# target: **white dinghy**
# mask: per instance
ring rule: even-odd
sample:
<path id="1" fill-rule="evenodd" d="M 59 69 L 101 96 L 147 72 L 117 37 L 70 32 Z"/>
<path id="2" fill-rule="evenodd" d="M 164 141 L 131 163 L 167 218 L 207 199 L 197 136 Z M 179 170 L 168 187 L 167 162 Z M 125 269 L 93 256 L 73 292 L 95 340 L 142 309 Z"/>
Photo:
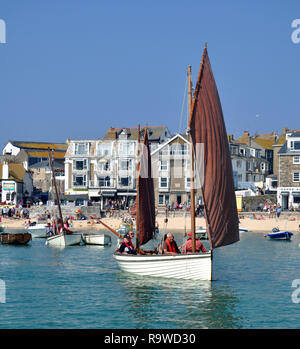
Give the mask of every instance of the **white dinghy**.
<path id="1" fill-rule="evenodd" d="M 102 234 L 95 234 L 85 233 L 83 234 L 82 235 L 82 239 L 85 244 L 90 245 L 100 245 L 104 246 L 107 245 L 111 245 L 111 237 L 110 235 Z"/>
<path id="2" fill-rule="evenodd" d="M 54 187 L 58 206 L 59 214 L 60 219 L 59 220 L 60 222 L 58 226 L 58 231 L 61 233 L 47 238 L 45 245 L 48 246 L 59 247 L 63 247 L 61 248 L 68 246 L 79 245 L 82 239 L 81 234 L 76 234 L 69 230 L 64 226 L 63 219 L 57 187 L 55 177 L 52 160 L 52 155 L 49 148 L 49 163 L 51 168 Z"/>
<path id="3" fill-rule="evenodd" d="M 60 247 L 64 247 L 69 246 L 79 245 L 81 241 L 81 234 L 71 233 L 73 234 L 60 234 L 52 236 L 47 238 L 46 242 L 46 246 Z"/>

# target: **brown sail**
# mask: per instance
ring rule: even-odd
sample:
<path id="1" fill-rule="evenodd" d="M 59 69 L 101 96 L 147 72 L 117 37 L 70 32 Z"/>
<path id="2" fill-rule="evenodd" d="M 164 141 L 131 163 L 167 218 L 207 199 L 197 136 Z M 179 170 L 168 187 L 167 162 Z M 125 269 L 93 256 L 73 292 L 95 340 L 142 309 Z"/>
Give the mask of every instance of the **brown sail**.
<path id="1" fill-rule="evenodd" d="M 188 131 L 192 139 L 192 144 L 195 154 L 195 163 L 196 171 L 203 167 L 203 175 L 201 187 L 205 209 L 206 220 L 210 243 L 212 249 L 218 247 L 228 245 L 238 241 L 239 239 L 238 217 L 234 190 L 232 166 L 226 130 L 220 101 L 217 88 L 212 71 L 206 47 L 205 45 L 197 83 L 195 90 L 188 128 Z M 200 149 L 204 150 L 202 156 L 199 155 Z"/>
<path id="2" fill-rule="evenodd" d="M 155 227 L 155 213 L 154 190 L 153 181 L 151 167 L 151 157 L 149 143 L 148 139 L 147 128 L 145 130 L 143 144 L 141 148 L 140 157 L 137 185 L 137 196 L 138 204 L 134 206 L 137 208 L 138 206 L 139 223 L 139 227 L 137 227 L 137 237 L 139 241 L 138 245 L 142 245 L 146 243 L 153 238 L 153 234 Z"/>

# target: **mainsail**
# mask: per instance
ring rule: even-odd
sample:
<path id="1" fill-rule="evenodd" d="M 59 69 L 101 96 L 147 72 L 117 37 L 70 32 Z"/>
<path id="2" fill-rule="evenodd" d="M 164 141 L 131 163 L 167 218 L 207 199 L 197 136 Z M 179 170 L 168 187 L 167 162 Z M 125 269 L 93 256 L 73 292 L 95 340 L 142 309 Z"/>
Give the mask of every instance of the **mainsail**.
<path id="1" fill-rule="evenodd" d="M 154 193 L 154 189 L 151 166 L 151 157 L 149 143 L 148 139 L 147 128 L 145 130 L 143 143 L 141 149 L 139 165 L 138 171 L 137 186 L 137 196 L 138 204 L 135 203 L 133 211 L 138 210 L 137 214 L 139 215 L 139 225 L 137 228 L 137 238 L 139 242 L 139 245 L 143 245 L 153 238 L 153 234 L 155 227 L 155 210 Z"/>
<path id="2" fill-rule="evenodd" d="M 238 218 L 234 188 L 232 166 L 227 136 L 222 109 L 217 88 L 212 71 L 208 55 L 206 46 L 205 46 L 194 96 L 188 127 L 188 131 L 192 139 L 192 144 L 195 154 L 195 163 L 196 171 L 203 167 L 203 176 L 201 184 L 202 193 L 205 209 L 205 214 L 211 249 L 231 244 L 239 240 Z M 202 156 L 198 153 L 203 152 Z"/>

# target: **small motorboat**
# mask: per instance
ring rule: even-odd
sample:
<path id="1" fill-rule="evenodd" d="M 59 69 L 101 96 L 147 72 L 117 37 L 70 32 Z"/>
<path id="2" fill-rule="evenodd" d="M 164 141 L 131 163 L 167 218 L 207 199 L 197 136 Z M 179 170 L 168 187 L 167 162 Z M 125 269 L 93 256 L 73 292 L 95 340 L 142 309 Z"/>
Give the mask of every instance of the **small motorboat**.
<path id="1" fill-rule="evenodd" d="M 196 230 L 195 234 L 196 238 L 200 239 L 201 240 L 208 240 L 208 235 L 206 231 L 206 229 L 205 229 L 201 226 Z"/>
<path id="2" fill-rule="evenodd" d="M 26 245 L 32 238 L 31 234 L 27 232 L 23 233 L 1 233 L 0 236 L 0 243 L 4 244 L 21 245 Z"/>
<path id="3" fill-rule="evenodd" d="M 293 235 L 293 233 L 285 231 L 278 231 L 267 234 L 267 235 L 270 239 L 277 240 L 290 240 Z"/>
<path id="4" fill-rule="evenodd" d="M 0 233 L 4 232 L 5 230 L 5 229 L 4 225 L 0 224 Z"/>
<path id="5" fill-rule="evenodd" d="M 239 228 L 239 232 L 248 232 L 248 229 L 240 227 Z"/>
<path id="6" fill-rule="evenodd" d="M 34 238 L 46 238 L 46 232 L 47 224 L 45 223 L 33 223 L 26 227 L 26 231 L 30 232 Z"/>
<path id="7" fill-rule="evenodd" d="M 83 234 L 82 235 L 82 240 L 83 240 L 85 244 L 90 245 L 102 245 L 102 246 L 111 244 L 111 237 L 110 235 L 102 234 L 95 234 L 85 233 Z"/>

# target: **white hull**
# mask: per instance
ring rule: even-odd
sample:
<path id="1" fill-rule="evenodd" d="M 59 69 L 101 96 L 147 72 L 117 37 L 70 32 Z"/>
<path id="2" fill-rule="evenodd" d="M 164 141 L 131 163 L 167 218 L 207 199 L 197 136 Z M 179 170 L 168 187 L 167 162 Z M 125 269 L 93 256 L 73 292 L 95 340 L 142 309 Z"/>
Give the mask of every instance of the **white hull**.
<path id="1" fill-rule="evenodd" d="M 91 245 L 107 245 L 111 244 L 111 236 L 103 234 L 83 234 L 82 237 L 83 240 L 86 244 Z"/>
<path id="2" fill-rule="evenodd" d="M 46 237 L 46 224 L 36 224 L 36 225 L 25 228 L 25 230 L 31 233 L 32 237 L 38 238 L 39 237 Z"/>
<path id="3" fill-rule="evenodd" d="M 61 247 L 77 245 L 79 245 L 81 241 L 81 234 L 58 234 L 60 235 L 55 235 L 48 238 L 47 239 L 45 244 L 48 246 Z"/>
<path id="4" fill-rule="evenodd" d="M 211 252 L 199 254 L 171 255 L 123 255 L 115 253 L 114 257 L 117 261 L 121 269 L 127 272 L 139 275 L 148 276 L 192 280 L 211 280 L 212 274 L 212 267 Z"/>

